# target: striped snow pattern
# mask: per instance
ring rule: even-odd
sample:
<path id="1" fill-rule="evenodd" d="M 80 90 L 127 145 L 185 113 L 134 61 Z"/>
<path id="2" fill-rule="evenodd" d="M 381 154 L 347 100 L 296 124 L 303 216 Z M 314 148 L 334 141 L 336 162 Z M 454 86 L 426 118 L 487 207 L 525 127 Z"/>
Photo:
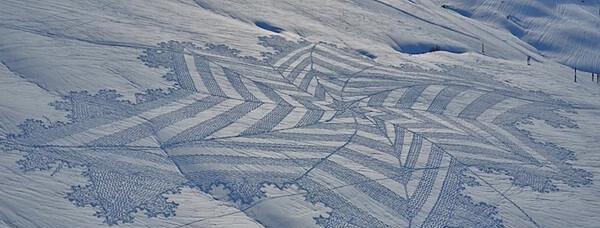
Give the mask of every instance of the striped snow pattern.
<path id="1" fill-rule="evenodd" d="M 435 78 L 428 80 L 418 75 L 394 73 L 398 70 L 370 71 L 374 64 L 327 44 L 304 46 L 280 55 L 273 65 L 263 65 L 255 67 L 263 74 L 245 74 L 241 67 L 221 59 L 235 57 L 225 56 L 218 58 L 193 50 L 172 53 L 172 66 L 177 82 L 186 95 L 127 116 L 101 121 L 91 118 L 82 130 L 72 131 L 49 129 L 44 145 L 111 146 L 126 146 L 143 139 L 153 138 L 191 183 L 205 191 L 220 183 L 230 189 L 232 199 L 249 204 L 258 196 L 263 183 L 296 184 L 307 190 L 310 199 L 322 202 L 335 208 L 329 220 L 331 226 L 343 224 L 344 219 L 355 217 L 372 226 L 391 227 L 444 227 L 451 217 L 443 213 L 460 199 L 456 192 L 461 188 L 458 178 L 460 167 L 478 162 L 493 164 L 523 163 L 531 165 L 543 162 L 552 162 L 544 152 L 531 147 L 498 123 L 523 107 L 535 104 L 535 100 L 520 98 L 492 88 L 477 88 L 459 80 L 452 84 Z"/>

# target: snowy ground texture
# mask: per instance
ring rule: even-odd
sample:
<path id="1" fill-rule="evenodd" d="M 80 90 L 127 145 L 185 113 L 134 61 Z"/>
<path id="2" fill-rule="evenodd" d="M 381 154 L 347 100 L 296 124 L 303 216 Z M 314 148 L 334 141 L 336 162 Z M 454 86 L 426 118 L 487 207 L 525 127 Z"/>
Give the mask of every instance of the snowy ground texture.
<path id="1" fill-rule="evenodd" d="M 2 0 L 0 6 L 0 227 L 567 227 L 599 227 L 600 215 L 600 85 L 591 72 L 600 72 L 600 1 L 376 0 L 326 1 L 158 0 L 100 1 L 80 0 Z M 576 83 L 573 68 L 579 69 Z"/>

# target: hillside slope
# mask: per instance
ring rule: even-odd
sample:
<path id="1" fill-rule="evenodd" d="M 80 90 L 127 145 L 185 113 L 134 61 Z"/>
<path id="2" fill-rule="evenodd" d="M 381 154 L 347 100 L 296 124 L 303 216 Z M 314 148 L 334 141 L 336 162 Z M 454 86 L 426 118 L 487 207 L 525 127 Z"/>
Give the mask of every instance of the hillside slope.
<path id="1" fill-rule="evenodd" d="M 600 1 L 549 0 L 539 1 L 505 1 L 483 0 L 455 0 L 445 1 L 437 0 L 441 4 L 445 4 L 449 10 L 453 10 L 466 17 L 481 21 L 499 29 L 509 32 L 515 36 L 530 44 L 542 53 L 562 63 L 578 69 L 590 72 L 600 72 L 600 43 L 598 39 L 600 35 Z"/>
<path id="2" fill-rule="evenodd" d="M 596 2 L 560 1 L 481 1 L 396 0 L 302 1 L 261 0 L 257 1 L 180 0 L 80 1 L 4 0 L 0 12 L 0 227 L 475 227 L 595 227 L 600 213 L 600 152 L 600 99 L 600 87 L 588 71 L 599 70 L 597 17 L 593 17 Z M 580 69 L 575 83 L 572 66 Z M 528 55 L 534 58 L 529 66 L 526 61 Z"/>

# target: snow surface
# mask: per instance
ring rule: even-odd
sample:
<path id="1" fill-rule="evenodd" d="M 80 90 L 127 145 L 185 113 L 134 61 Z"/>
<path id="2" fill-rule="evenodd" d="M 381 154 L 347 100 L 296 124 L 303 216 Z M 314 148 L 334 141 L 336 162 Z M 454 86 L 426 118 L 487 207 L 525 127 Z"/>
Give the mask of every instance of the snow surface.
<path id="1" fill-rule="evenodd" d="M 507 31 L 533 46 L 545 55 L 569 66 L 590 72 L 600 72 L 600 44 L 598 40 L 600 32 L 600 1 L 580 0 L 582 1 L 564 0 L 517 1 L 473 0 L 455 0 L 445 1 L 439 0 L 436 2 L 446 4 L 447 8 L 467 17 L 484 22 L 494 27 Z"/>
<path id="2" fill-rule="evenodd" d="M 598 1 L 371 0 L 328 1 L 236 0 L 135 0 L 123 1 L 59 0 L 2 0 L 0 12 L 0 227 L 473 227 L 596 227 L 600 219 L 600 152 L 600 84 L 591 79 L 591 72 L 600 72 L 600 5 Z M 578 68 L 578 83 L 573 82 L 573 68 Z M 527 66 L 527 55 L 535 59 Z"/>

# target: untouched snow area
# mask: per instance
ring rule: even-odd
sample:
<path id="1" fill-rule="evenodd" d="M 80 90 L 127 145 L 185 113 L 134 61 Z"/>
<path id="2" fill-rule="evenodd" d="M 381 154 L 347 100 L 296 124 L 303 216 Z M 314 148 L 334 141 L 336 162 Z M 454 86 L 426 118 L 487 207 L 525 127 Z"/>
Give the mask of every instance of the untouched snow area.
<path id="1" fill-rule="evenodd" d="M 3 0 L 0 4 L 0 227 L 519 227 L 597 227 L 600 220 L 600 85 L 591 72 L 600 72 L 600 5 L 599 1 L 375 0 L 288 1 L 278 0 L 136 0 L 122 1 L 59 0 Z M 575 83 L 573 67 L 578 69 Z"/>
<path id="2" fill-rule="evenodd" d="M 467 17 L 484 22 L 491 26 L 508 32 L 530 44 L 545 55 L 569 66 L 591 72 L 600 72 L 600 43 L 598 39 L 600 35 L 600 1 L 588 0 L 554 0 L 520 1 L 474 0 L 436 0 L 437 3 L 445 4 L 445 7 Z"/>

